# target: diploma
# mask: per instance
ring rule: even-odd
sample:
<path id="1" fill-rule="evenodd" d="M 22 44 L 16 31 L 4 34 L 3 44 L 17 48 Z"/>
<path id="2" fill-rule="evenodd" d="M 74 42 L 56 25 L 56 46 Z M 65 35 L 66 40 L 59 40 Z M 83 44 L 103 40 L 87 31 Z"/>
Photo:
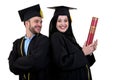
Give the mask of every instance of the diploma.
<path id="1" fill-rule="evenodd" d="M 96 17 L 92 17 L 92 19 L 89 31 L 86 44 L 87 45 L 91 44 L 93 41 L 94 36 L 97 24 L 98 20 L 98 18 Z"/>

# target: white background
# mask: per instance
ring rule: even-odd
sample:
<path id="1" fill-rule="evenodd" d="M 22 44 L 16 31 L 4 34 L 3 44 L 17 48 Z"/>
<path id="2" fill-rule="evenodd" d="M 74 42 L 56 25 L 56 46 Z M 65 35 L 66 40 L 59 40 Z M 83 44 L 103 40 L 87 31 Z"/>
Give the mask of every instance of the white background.
<path id="1" fill-rule="evenodd" d="M 98 39 L 98 45 L 97 49 L 94 53 L 96 58 L 96 63 L 91 67 L 93 80 L 120 80 L 120 58 L 119 53 L 120 55 L 120 49 L 119 44 L 120 46 L 120 40 L 119 36 L 120 32 L 119 28 L 120 26 L 120 5 L 119 0 L 2 0 L 0 3 L 0 80 L 18 80 L 18 76 L 15 75 L 9 71 L 8 62 L 8 57 L 10 52 L 12 48 L 12 42 L 16 39 L 24 35 L 25 35 L 25 29 L 23 24 L 20 20 L 18 13 L 18 10 L 34 5 L 39 3 L 42 9 L 44 15 L 42 31 L 41 32 L 46 35 L 48 36 L 48 29 L 50 20 L 53 15 L 54 10 L 51 10 L 46 7 L 48 7 L 62 5 L 73 7 L 77 8 L 77 10 L 71 10 L 71 15 L 73 23 L 72 22 L 73 30 L 74 34 L 79 44 L 82 46 L 85 41 L 87 38 L 87 36 L 91 22 L 92 17 L 94 16 L 99 18 L 97 26 L 96 33 L 94 39 Z"/>

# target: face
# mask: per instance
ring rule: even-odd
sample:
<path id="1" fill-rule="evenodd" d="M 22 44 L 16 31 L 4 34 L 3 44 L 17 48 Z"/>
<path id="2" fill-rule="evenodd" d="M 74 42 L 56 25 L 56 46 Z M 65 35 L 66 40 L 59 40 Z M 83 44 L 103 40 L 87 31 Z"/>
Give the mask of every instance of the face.
<path id="1" fill-rule="evenodd" d="M 28 31 L 29 31 L 34 34 L 36 33 L 40 33 L 42 26 L 42 18 L 40 17 L 32 17 L 34 18 L 30 18 L 26 23 Z"/>
<path id="2" fill-rule="evenodd" d="M 68 17 L 63 15 L 60 16 L 59 15 L 57 21 L 56 26 L 57 30 L 61 32 L 66 32 L 68 28 L 69 24 L 68 23 Z"/>

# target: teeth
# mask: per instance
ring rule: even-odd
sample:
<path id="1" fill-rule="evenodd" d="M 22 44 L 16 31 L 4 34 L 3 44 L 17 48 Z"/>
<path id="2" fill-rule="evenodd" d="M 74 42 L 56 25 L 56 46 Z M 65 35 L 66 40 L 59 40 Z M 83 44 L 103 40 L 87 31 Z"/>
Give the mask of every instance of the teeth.
<path id="1" fill-rule="evenodd" d="M 60 28 L 64 29 L 66 27 L 63 26 Z"/>

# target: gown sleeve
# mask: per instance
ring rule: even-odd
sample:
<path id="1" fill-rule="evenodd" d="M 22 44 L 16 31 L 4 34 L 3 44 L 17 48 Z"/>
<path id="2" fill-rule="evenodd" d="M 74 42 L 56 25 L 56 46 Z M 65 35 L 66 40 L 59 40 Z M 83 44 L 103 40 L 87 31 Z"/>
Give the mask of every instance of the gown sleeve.
<path id="1" fill-rule="evenodd" d="M 86 56 L 88 61 L 89 66 L 92 66 L 95 62 L 96 61 L 93 53 L 92 55 L 88 55 Z"/>
<path id="2" fill-rule="evenodd" d="M 9 63 L 9 67 L 10 71 L 17 75 L 18 74 L 20 74 L 20 70 L 19 70 L 13 65 L 17 58 L 18 58 L 17 45 L 18 41 L 17 39 L 14 43 L 13 41 L 13 47 L 11 52 L 10 53 L 9 58 L 8 56 Z"/>
<path id="3" fill-rule="evenodd" d="M 51 44 L 53 52 L 53 59 L 55 63 L 60 69 L 65 70 L 70 70 L 79 68 L 86 65 L 84 64 L 87 64 L 87 60 L 85 56 L 83 54 L 82 50 L 79 50 L 79 49 L 74 46 L 76 45 L 74 45 L 71 43 L 70 43 L 64 39 L 66 38 L 62 37 L 64 36 L 58 33 L 54 34 L 51 36 Z"/>
<path id="4" fill-rule="evenodd" d="M 40 42 L 39 40 L 37 45 L 33 50 L 29 51 L 32 53 L 30 53 L 31 55 L 26 56 L 18 58 L 15 63 L 14 65 L 18 68 L 22 69 L 25 70 L 23 69 L 28 70 L 26 69 L 30 70 L 34 70 L 32 71 L 37 70 L 38 70 L 46 68 L 47 64 L 48 66 L 49 58 L 48 54 L 49 52 L 49 40 L 47 38 L 43 38 L 43 41 L 41 38 Z"/>
<path id="5" fill-rule="evenodd" d="M 39 41 L 38 39 L 37 43 L 37 47 L 36 45 L 30 52 L 30 55 L 26 56 L 23 56 L 16 59 L 12 65 L 17 69 L 15 70 L 19 70 L 21 72 L 36 72 L 40 70 L 42 70 L 46 68 L 49 62 L 49 53 L 48 55 L 49 51 L 49 42 L 48 38 L 43 38 Z M 15 52 L 12 52 L 13 55 Z"/>

